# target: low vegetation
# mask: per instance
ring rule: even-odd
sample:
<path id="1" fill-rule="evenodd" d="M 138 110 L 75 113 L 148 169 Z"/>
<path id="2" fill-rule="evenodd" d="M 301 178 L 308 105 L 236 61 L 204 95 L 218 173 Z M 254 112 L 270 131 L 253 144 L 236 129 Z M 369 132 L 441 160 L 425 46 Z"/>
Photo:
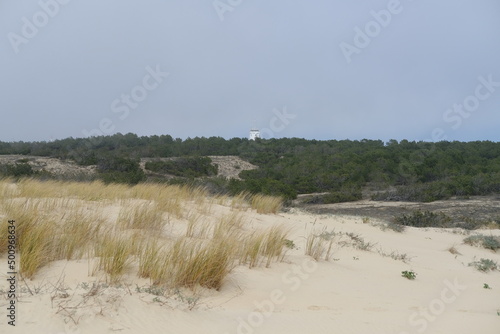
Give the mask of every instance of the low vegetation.
<path id="1" fill-rule="evenodd" d="M 410 213 L 401 215 L 395 217 L 388 227 L 396 231 L 407 226 L 422 228 L 436 227 L 437 228 L 461 228 L 465 230 L 473 230 L 483 228 L 498 229 L 498 222 L 489 220 L 488 221 L 480 220 L 468 217 L 463 217 L 460 219 L 453 218 L 442 212 L 438 212 L 415 210 Z M 403 226 L 401 228 L 397 225 Z"/>
<path id="2" fill-rule="evenodd" d="M 335 231 L 329 232 L 324 230 L 320 233 L 310 233 L 306 240 L 305 254 L 312 257 L 314 260 L 318 261 L 322 258 L 327 261 L 329 260 L 332 254 L 332 249 L 334 238 L 336 235 Z"/>
<path id="3" fill-rule="evenodd" d="M 267 214 L 272 213 L 277 213 L 282 209 L 283 205 L 283 199 L 279 197 L 274 196 L 270 196 L 257 194 L 251 197 L 251 207 L 259 213 Z"/>
<path id="4" fill-rule="evenodd" d="M 406 226 L 402 224 L 395 221 L 392 221 L 385 223 L 377 225 L 384 231 L 388 229 L 393 231 L 395 232 L 402 233 L 405 231 L 406 227 Z"/>
<path id="5" fill-rule="evenodd" d="M 500 143 L 488 141 L 464 142 L 411 142 L 407 140 L 384 142 L 380 140 L 327 140 L 323 141 L 292 138 L 249 140 L 245 138 L 197 137 L 183 140 L 166 135 L 141 137 L 130 133 L 89 138 L 69 138 L 47 142 L 0 142 L 0 155 L 40 156 L 57 158 L 76 162 L 79 166 L 97 166 L 98 177 L 106 183 L 115 182 L 137 184 L 148 179 L 138 164 L 141 158 L 154 159 L 145 166 L 151 172 L 149 179 L 164 182 L 184 182 L 195 177 L 202 177 L 207 186 L 218 192 L 225 192 L 232 195 L 245 191 L 293 199 L 299 194 L 314 193 L 329 193 L 312 200 L 325 203 L 359 200 L 361 189 L 368 187 L 376 191 L 373 199 L 380 200 L 428 202 L 453 197 L 465 198 L 469 196 L 500 194 Z M 231 181 L 220 179 L 214 181 L 206 177 L 216 175 L 215 168 L 206 157 L 215 155 L 226 156 L 236 156 L 259 167 L 259 169 L 242 171 L 239 175 L 240 179 Z M 21 157 L 13 166 L 0 167 L 0 176 L 31 176 L 30 164 Z M 165 173 L 177 176 L 178 180 L 169 180 L 160 176 Z M 57 179 L 57 175 L 37 175 L 32 176 Z M 83 176 L 74 175 L 75 179 Z"/>
<path id="6" fill-rule="evenodd" d="M 486 272 L 498 270 L 498 263 L 490 259 L 481 258 L 479 261 L 474 261 L 468 264 L 471 266 L 482 272 Z"/>
<path id="7" fill-rule="evenodd" d="M 481 247 L 487 249 L 489 249 L 495 251 L 499 249 L 500 249 L 500 237 L 481 235 L 473 235 L 464 239 L 464 243 L 465 243 L 472 246 Z"/>
<path id="8" fill-rule="evenodd" d="M 403 271 L 401 272 L 402 276 L 402 277 L 407 278 L 409 280 L 415 280 L 417 275 L 414 271 Z"/>
<path id="9" fill-rule="evenodd" d="M 187 177 L 191 178 L 198 177 L 215 176 L 218 172 L 218 167 L 213 165 L 211 159 L 207 157 L 182 157 L 166 161 L 162 160 L 157 160 L 146 162 L 145 167 L 146 170 L 152 171 L 157 173 L 166 174 L 182 177 Z"/>
<path id="10" fill-rule="evenodd" d="M 332 204 L 337 203 L 357 201 L 362 199 L 362 195 L 361 188 L 357 187 L 343 187 L 342 189 L 337 191 L 333 191 L 323 195 L 316 195 L 303 201 L 304 204 Z"/>
<path id="11" fill-rule="evenodd" d="M 453 226 L 451 217 L 450 217 L 443 213 L 436 213 L 428 211 L 422 211 L 418 210 L 411 213 L 411 214 L 395 217 L 394 222 L 401 225 L 415 227 L 419 228 L 436 227 L 440 227 L 440 228 Z"/>
<path id="12" fill-rule="evenodd" d="M 220 289 L 226 277 L 236 265 L 241 264 L 251 267 L 262 266 L 269 267 L 273 261 L 282 261 L 287 247 L 288 230 L 282 226 L 274 226 L 261 230 L 256 230 L 246 227 L 240 210 L 252 209 L 262 213 L 276 213 L 281 207 L 283 199 L 270 196 L 243 194 L 238 198 L 238 210 L 227 197 L 217 198 L 209 197 L 204 189 L 177 185 L 143 184 L 132 186 L 117 184 L 106 184 L 100 181 L 82 184 L 53 181 L 22 180 L 18 182 L 4 180 L 0 182 L 0 191 L 3 197 L 0 203 L 0 215 L 15 218 L 20 262 L 19 271 L 24 278 L 33 278 L 41 268 L 56 260 L 86 259 L 95 265 L 89 270 L 96 276 L 104 276 L 111 285 L 121 282 L 124 275 L 136 272 L 137 276 L 150 279 L 152 284 L 170 289 L 202 287 Z M 205 221 L 212 205 L 217 202 L 226 203 L 231 211 L 211 223 Z M 173 218 L 186 222 L 186 234 L 170 234 L 169 221 Z M 6 233 L 0 233 L 0 256 L 7 250 Z M 106 217 L 99 214 L 104 204 L 117 213 Z M 6 229 L 6 219 L 0 219 L 0 228 Z"/>
<path id="13" fill-rule="evenodd" d="M 12 177 L 16 178 L 23 177 L 31 177 L 38 173 L 36 173 L 28 162 L 24 160 L 21 160 L 13 164 L 0 164 L 0 175 L 4 176 L 5 177 Z"/>

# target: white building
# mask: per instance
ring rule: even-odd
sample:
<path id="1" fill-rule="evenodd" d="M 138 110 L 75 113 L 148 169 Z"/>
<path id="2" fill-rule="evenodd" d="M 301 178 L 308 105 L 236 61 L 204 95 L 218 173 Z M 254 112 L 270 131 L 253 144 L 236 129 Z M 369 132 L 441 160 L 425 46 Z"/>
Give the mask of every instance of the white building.
<path id="1" fill-rule="evenodd" d="M 249 136 L 249 140 L 255 140 L 256 138 L 260 138 L 260 131 L 256 129 L 251 129 L 250 132 Z"/>

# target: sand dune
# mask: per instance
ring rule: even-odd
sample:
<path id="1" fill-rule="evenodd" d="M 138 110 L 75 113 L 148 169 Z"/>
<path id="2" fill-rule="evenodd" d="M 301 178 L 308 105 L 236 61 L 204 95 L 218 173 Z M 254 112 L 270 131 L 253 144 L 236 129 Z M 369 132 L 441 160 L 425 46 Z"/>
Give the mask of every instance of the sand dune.
<path id="1" fill-rule="evenodd" d="M 201 288 L 170 291 L 162 295 L 151 290 L 149 279 L 138 279 L 133 266 L 118 286 L 106 284 L 106 278 L 99 274 L 92 275 L 93 260 L 86 259 L 54 262 L 40 270 L 33 279 L 19 282 L 19 296 L 16 327 L 7 326 L 5 293 L 0 301 L 1 312 L 0 332 L 5 333 L 194 333 L 281 333 L 285 334 L 322 333 L 434 333 L 466 333 L 499 334 L 500 327 L 500 271 L 483 273 L 470 266 L 471 262 L 485 257 L 500 262 L 500 254 L 484 249 L 463 244 L 464 232 L 460 230 L 423 229 L 409 228 L 402 234 L 376 226 L 384 222 L 372 218 L 367 224 L 355 216 L 315 215 L 293 209 L 289 212 L 276 214 L 259 214 L 245 207 L 241 211 L 246 228 L 256 230 L 276 224 L 283 224 L 291 229 L 289 237 L 297 247 L 288 250 L 282 261 L 250 269 L 245 265 L 239 265 L 231 272 L 219 291 Z M 307 238 L 312 232 L 335 231 L 331 260 L 315 261 L 304 253 Z M 216 219 L 235 210 L 228 205 L 212 203 L 204 212 Z M 103 211 L 112 222 L 118 214 L 117 202 L 105 202 L 93 207 Z M 183 233 L 186 223 L 181 219 L 171 221 L 169 233 Z M 404 270 L 416 272 L 416 280 L 405 279 L 400 274 Z M 5 255 L 0 262 L 2 275 L 7 267 Z M 406 255 L 406 261 L 392 259 L 391 255 Z M 1 279 L 0 290 L 8 290 L 6 279 Z M 472 232 L 499 235 L 498 230 Z M 362 239 L 361 244 L 346 234 Z M 484 282 L 492 289 L 484 289 Z M 455 247 L 454 255 L 448 250 Z"/>

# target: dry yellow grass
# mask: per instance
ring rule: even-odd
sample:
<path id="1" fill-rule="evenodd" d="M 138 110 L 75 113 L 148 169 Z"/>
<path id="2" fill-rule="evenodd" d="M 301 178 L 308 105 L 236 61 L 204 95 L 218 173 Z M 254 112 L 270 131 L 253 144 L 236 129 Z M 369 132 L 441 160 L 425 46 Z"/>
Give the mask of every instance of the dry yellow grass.
<path id="1" fill-rule="evenodd" d="M 243 210 L 247 208 L 248 208 L 248 202 L 251 200 L 252 196 L 250 193 L 245 191 L 235 196 L 231 199 L 231 207 L 235 210 Z"/>
<path id="2" fill-rule="evenodd" d="M 265 238 L 265 234 L 262 232 L 254 232 L 244 240 L 244 241 L 241 245 L 240 254 L 241 252 L 240 259 L 240 264 L 248 264 L 249 268 L 257 267 L 260 262 L 260 255 L 263 242 Z"/>
<path id="3" fill-rule="evenodd" d="M 285 227 L 280 225 L 281 226 L 272 226 L 266 230 L 253 232 L 250 236 L 246 236 L 242 241 L 240 249 L 240 264 L 248 264 L 249 268 L 259 266 L 261 262 L 265 262 L 268 268 L 273 260 L 279 261 L 283 259 L 284 253 L 285 241 L 289 232 Z"/>
<path id="4" fill-rule="evenodd" d="M 279 212 L 282 208 L 283 204 L 283 199 L 280 197 L 270 196 L 257 194 L 252 196 L 251 201 L 251 205 L 252 209 L 255 209 L 258 213 L 265 214 L 271 214 L 269 213 L 275 214 Z"/>
<path id="5" fill-rule="evenodd" d="M 214 225 L 212 236 L 213 234 L 213 239 L 217 239 L 226 237 L 226 235 L 232 235 L 237 236 L 241 232 L 240 230 L 243 225 L 243 218 L 239 212 L 233 212 L 221 218 L 219 222 Z"/>
<path id="6" fill-rule="evenodd" d="M 283 253 L 283 249 L 285 245 L 285 241 L 289 232 L 284 226 L 280 225 L 271 227 L 266 233 L 265 238 L 263 244 L 262 255 L 266 260 L 266 267 L 270 266 L 272 260 L 275 259 L 278 261 L 282 259 L 284 255 Z"/>
<path id="7" fill-rule="evenodd" d="M 104 222 L 102 218 L 95 214 L 87 213 L 80 208 L 70 212 L 67 219 L 62 222 L 57 230 L 55 243 L 54 246 L 55 258 L 68 260 L 75 259 L 81 259 L 84 255 L 90 251 L 92 241 L 97 239 L 99 232 L 103 231 Z"/>
<path id="8" fill-rule="evenodd" d="M 164 264 L 160 263 L 165 259 L 164 254 L 162 251 L 162 247 L 159 243 L 159 240 L 156 238 L 149 238 L 143 241 L 139 255 L 139 267 L 138 276 L 144 278 L 154 278 L 156 280 L 164 274 L 159 272 Z"/>
<path id="9" fill-rule="evenodd" d="M 55 224 L 52 222 L 35 224 L 25 231 L 18 239 L 20 262 L 20 273 L 25 277 L 32 278 L 39 269 L 55 259 L 54 249 L 55 235 L 56 228 L 54 228 Z"/>
<path id="10" fill-rule="evenodd" d="M 174 287 L 185 287 L 192 288 L 199 286 L 219 290 L 224 280 L 234 267 L 234 262 L 237 245 L 237 240 L 228 235 L 225 239 L 212 240 L 206 244 L 199 242 L 194 242 L 182 241 L 167 257 L 168 272 L 171 276 L 170 284 Z"/>
<path id="11" fill-rule="evenodd" d="M 167 222 L 167 220 L 163 218 L 163 212 L 159 209 L 157 204 L 153 202 L 133 203 L 127 201 L 123 203 L 118 220 L 118 224 L 124 229 L 140 229 L 160 234 Z"/>
<path id="12" fill-rule="evenodd" d="M 305 250 L 305 254 L 312 257 L 314 260 L 319 261 L 323 256 L 326 261 L 330 260 L 332 250 L 333 242 L 333 238 L 334 234 L 326 232 L 324 229 L 320 234 L 312 232 L 307 238 Z"/>
<path id="13" fill-rule="evenodd" d="M 254 267 L 264 263 L 268 267 L 274 259 L 282 259 L 284 242 L 288 231 L 282 227 L 269 227 L 266 231 L 248 232 L 240 210 L 246 210 L 251 205 L 259 212 L 277 212 L 281 206 L 281 199 L 268 196 L 254 196 L 244 193 L 233 199 L 226 197 L 208 199 L 206 190 L 183 186 L 174 186 L 158 184 L 142 184 L 132 187 L 124 185 L 104 184 L 98 181 L 85 183 L 50 181 L 42 182 L 30 179 L 18 181 L 0 180 L 0 194 L 4 195 L 0 203 L 0 229 L 6 229 L 7 219 L 15 219 L 17 223 L 17 235 L 20 253 L 20 271 L 24 277 L 32 278 L 40 268 L 52 261 L 64 259 L 69 260 L 87 257 L 89 261 L 96 259 L 93 274 L 104 272 L 111 283 L 118 283 L 134 262 L 138 264 L 137 276 L 150 279 L 153 284 L 174 288 L 202 286 L 208 288 L 219 289 L 227 276 L 238 262 Z M 165 227 L 171 217 L 187 220 L 186 233 L 181 237 L 166 234 Z M 213 224 L 210 212 L 215 203 L 222 205 L 230 205 L 232 211 Z M 7 250 L 6 233 L 0 233 L 0 254 Z M 114 209 L 108 212 L 115 212 L 112 217 L 98 215 L 109 207 Z"/>
<path id="14" fill-rule="evenodd" d="M 191 212 L 187 217 L 188 222 L 185 236 L 189 238 L 207 238 L 209 234 L 210 230 L 210 225 L 204 220 L 202 215 L 198 213 Z"/>
<path id="15" fill-rule="evenodd" d="M 123 275 L 128 266 L 132 260 L 131 255 L 133 248 L 133 244 L 130 239 L 119 235 L 115 233 L 106 233 L 98 238 L 95 248 L 95 256 L 99 258 L 95 270 L 102 270 L 109 275 L 111 283 L 117 283 Z"/>

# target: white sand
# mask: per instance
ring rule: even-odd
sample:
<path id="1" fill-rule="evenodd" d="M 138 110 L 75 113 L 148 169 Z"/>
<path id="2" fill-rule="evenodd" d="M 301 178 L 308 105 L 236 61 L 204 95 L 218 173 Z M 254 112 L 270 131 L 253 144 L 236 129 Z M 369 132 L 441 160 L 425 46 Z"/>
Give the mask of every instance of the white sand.
<path id="1" fill-rule="evenodd" d="M 387 333 L 499 334 L 500 328 L 500 272 L 482 273 L 467 265 L 475 259 L 486 258 L 500 262 L 500 254 L 463 244 L 464 235 L 453 233 L 449 230 L 408 228 L 403 234 L 373 226 L 377 220 L 363 225 L 361 217 L 333 216 L 316 216 L 300 212 L 283 213 L 278 215 L 261 215 L 248 211 L 244 213 L 250 228 L 282 223 L 293 228 L 290 237 L 299 248 L 288 252 L 283 262 L 272 264 L 270 268 L 259 267 L 252 269 L 242 266 L 236 267 L 220 291 L 200 289 L 195 294 L 200 298 L 192 309 L 188 299 L 190 291 L 182 291 L 183 301 L 176 294 L 168 298 L 158 297 L 150 293 L 136 291 L 136 286 L 148 286 L 148 280 L 138 279 L 132 272 L 126 279 L 130 287 L 112 288 L 101 288 L 95 296 L 87 296 L 91 288 L 81 284 L 95 282 L 104 278 L 91 276 L 88 260 L 72 261 L 59 261 L 40 271 L 34 280 L 19 284 L 18 290 L 24 290 L 17 305 L 17 327 L 7 326 L 6 310 L 7 302 L 3 297 L 0 301 L 0 333 L 98 333 L 146 334 L 151 333 L 223 333 L 294 334 L 317 333 Z M 347 245 L 342 246 L 337 243 L 331 260 L 315 262 L 304 254 L 306 236 L 313 230 L 319 231 L 323 229 L 357 233 L 367 242 L 377 243 L 370 251 L 363 251 Z M 412 259 L 407 263 L 380 255 L 378 251 L 406 254 Z M 413 282 L 400 276 L 402 270 L 412 270 L 418 274 Z M 216 205 L 211 211 L 215 214 L 228 209 Z M 6 263 L 4 257 L 0 262 L 1 273 L 5 273 Z M 453 245 L 461 255 L 454 255 L 447 250 Z M 7 280 L 1 279 L 0 289 L 7 289 Z M 33 295 L 26 291 L 28 285 L 31 290 L 42 289 Z M 56 290 L 56 286 L 67 286 L 66 292 Z M 476 231 L 500 235 L 498 231 Z M 483 289 L 483 283 L 489 284 L 493 289 Z"/>

